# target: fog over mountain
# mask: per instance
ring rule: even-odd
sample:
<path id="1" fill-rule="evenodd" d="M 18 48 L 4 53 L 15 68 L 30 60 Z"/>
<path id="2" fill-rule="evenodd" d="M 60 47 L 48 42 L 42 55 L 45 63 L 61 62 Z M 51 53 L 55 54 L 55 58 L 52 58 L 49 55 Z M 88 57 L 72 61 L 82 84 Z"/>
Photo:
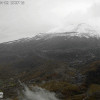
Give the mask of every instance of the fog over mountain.
<path id="1" fill-rule="evenodd" d="M 100 9 L 100 1 L 98 0 L 59 0 L 25 0 L 23 5 L 4 5 L 0 4 L 0 42 L 2 42 L 19 39 L 20 38 L 31 37 L 37 34 L 42 32 L 43 33 L 49 32 L 53 30 L 58 30 L 61 32 L 65 31 L 71 24 L 77 25 L 81 23 L 86 23 L 92 26 L 97 30 L 100 31 L 100 14 L 98 13 Z M 7 0 L 9 1 L 11 0 Z"/>

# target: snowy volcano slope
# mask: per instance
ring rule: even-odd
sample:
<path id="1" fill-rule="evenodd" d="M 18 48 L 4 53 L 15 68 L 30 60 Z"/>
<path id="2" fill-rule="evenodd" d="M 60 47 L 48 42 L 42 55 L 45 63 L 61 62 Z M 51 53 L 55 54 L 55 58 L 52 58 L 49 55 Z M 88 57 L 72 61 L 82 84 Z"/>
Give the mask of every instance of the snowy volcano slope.
<path id="1" fill-rule="evenodd" d="M 37 40 L 40 39 L 47 39 L 59 36 L 74 37 L 72 36 L 83 37 L 90 38 L 90 37 L 94 38 L 92 37 L 99 38 L 100 37 L 99 33 L 91 26 L 87 24 L 83 23 L 82 23 L 80 24 L 79 24 L 75 26 L 76 25 L 71 25 L 67 27 L 66 28 L 66 29 L 53 30 L 53 31 L 46 33 L 42 33 L 35 36 L 35 37 Z M 64 32 L 59 31 L 61 30 L 64 30 Z"/>

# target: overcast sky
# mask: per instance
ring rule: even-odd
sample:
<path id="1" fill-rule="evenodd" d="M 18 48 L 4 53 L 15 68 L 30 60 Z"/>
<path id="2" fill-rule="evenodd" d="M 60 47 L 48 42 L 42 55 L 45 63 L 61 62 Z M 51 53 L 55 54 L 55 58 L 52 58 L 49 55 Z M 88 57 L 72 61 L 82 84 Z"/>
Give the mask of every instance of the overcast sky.
<path id="1" fill-rule="evenodd" d="M 22 5 L 14 5 L 8 4 L 10 5 L 0 4 L 0 42 L 3 42 L 12 40 L 24 37 L 35 36 L 33 35 L 42 32 L 47 32 L 61 28 L 67 28 L 69 24 L 70 25 L 73 24 L 86 23 L 91 25 L 100 31 L 99 29 L 100 25 L 100 0 L 24 0 L 26 4 Z M 4 0 L 0 0 L 1 1 L 6 1 Z M 10 0 L 8 1 L 13 1 L 11 0 Z"/>

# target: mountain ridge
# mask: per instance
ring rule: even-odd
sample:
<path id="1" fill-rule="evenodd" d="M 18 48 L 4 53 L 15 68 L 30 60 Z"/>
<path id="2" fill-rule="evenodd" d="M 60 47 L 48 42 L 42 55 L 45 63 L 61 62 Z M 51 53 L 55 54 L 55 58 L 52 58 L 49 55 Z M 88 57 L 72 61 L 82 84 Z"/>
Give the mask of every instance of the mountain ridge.
<path id="1" fill-rule="evenodd" d="M 29 37 L 23 38 L 16 40 L 6 42 L 2 42 L 8 44 L 18 42 L 25 42 L 26 41 L 27 42 L 33 40 L 37 40 L 37 41 L 42 39 L 46 40 L 51 38 L 60 37 L 74 38 L 75 37 L 84 38 L 82 37 L 87 38 L 95 38 L 99 39 L 100 37 L 99 32 L 98 32 L 91 26 L 87 24 L 83 23 L 79 24 L 75 26 L 74 25 L 74 29 L 73 27 L 72 30 L 64 32 L 55 32 L 41 33 L 38 34 L 33 37 Z M 1 42 L 0 44 L 2 44 Z"/>

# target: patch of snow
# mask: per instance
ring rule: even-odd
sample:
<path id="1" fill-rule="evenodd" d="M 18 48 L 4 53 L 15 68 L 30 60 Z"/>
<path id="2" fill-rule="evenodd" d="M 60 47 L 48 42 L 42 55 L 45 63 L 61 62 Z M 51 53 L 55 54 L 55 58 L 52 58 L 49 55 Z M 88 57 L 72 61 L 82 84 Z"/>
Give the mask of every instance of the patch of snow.
<path id="1" fill-rule="evenodd" d="M 41 39 L 47 40 L 48 39 L 59 36 L 62 37 L 60 36 L 73 37 L 75 36 L 80 37 L 87 37 L 85 38 L 94 37 L 99 38 L 100 36 L 98 32 L 91 26 L 87 24 L 83 23 L 79 24 L 77 26 L 73 25 L 73 24 L 68 26 L 67 28 L 66 26 L 66 29 L 61 28 L 63 29 L 58 29 L 57 31 L 57 28 L 53 30 L 50 32 L 44 33 L 46 34 L 41 34 L 37 35 L 38 39 L 37 37 L 38 40 Z"/>

